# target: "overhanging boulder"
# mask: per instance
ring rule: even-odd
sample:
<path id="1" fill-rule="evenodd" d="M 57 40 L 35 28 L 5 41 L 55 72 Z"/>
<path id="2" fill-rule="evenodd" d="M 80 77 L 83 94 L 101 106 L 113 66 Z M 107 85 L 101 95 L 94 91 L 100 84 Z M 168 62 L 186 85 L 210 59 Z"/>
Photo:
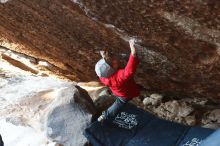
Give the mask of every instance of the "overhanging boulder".
<path id="1" fill-rule="evenodd" d="M 155 92 L 161 92 L 169 95 L 193 97 L 205 97 L 220 102 L 220 67 L 220 17 L 219 12 L 220 4 L 219 0 L 170 1 L 151 1 L 141 0 L 137 1 L 133 0 L 122 1 L 116 0 L 58 0 L 11 0 L 0 5 L 0 45 L 13 50 L 33 56 L 38 59 L 46 61 L 53 65 L 65 76 L 73 80 L 88 81 L 94 80 L 96 77 L 94 70 L 94 66 L 100 57 L 98 52 L 105 47 L 114 54 L 120 56 L 124 62 L 129 53 L 129 47 L 126 41 L 131 37 L 136 37 L 139 41 L 139 49 L 143 56 L 138 70 L 137 77 L 138 82 L 146 88 Z"/>

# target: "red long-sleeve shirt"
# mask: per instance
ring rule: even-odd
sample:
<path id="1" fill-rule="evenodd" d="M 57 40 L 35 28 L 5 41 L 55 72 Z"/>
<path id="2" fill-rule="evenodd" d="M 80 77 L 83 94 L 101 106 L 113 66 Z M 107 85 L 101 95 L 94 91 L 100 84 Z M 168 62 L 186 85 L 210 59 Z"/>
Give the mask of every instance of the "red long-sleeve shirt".
<path id="1" fill-rule="evenodd" d="M 121 97 L 125 99 L 131 99 L 135 97 L 139 96 L 140 92 L 139 88 L 135 81 L 134 80 L 134 75 L 139 62 L 137 57 L 135 57 L 132 55 L 130 55 L 129 61 L 124 69 L 120 69 L 114 73 L 114 74 L 107 78 L 100 78 L 101 82 L 105 85 L 109 87 L 115 96 L 117 96 Z"/>

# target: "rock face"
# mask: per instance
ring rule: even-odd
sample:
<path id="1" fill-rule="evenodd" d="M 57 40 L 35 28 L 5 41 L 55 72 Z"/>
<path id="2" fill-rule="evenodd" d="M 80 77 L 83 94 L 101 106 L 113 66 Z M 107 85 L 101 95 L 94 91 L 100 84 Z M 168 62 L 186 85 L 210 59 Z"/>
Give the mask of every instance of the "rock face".
<path id="1" fill-rule="evenodd" d="M 123 1 L 113 0 L 94 0 L 90 1 L 86 0 L 65 0 L 61 1 L 57 0 L 34 0 L 30 1 L 26 0 L 12 0 L 7 2 L 0 4 L 0 45 L 19 52 L 47 61 L 59 68 L 60 72 L 72 80 L 90 81 L 96 78 L 94 70 L 94 66 L 99 57 L 98 51 L 104 48 L 106 48 L 118 57 L 123 56 L 128 57 L 129 53 L 129 49 L 127 41 L 130 37 L 134 37 L 139 40 L 137 46 L 142 58 L 137 75 L 137 81 L 150 90 L 172 95 L 195 97 L 206 97 L 219 102 L 220 94 L 219 90 L 220 84 L 220 63 L 219 59 L 220 49 L 220 16 L 219 14 L 220 2 L 216 0 L 174 1 L 167 1 L 153 0 L 149 1 L 143 0 L 136 1 L 132 0 Z M 123 57 L 120 58 L 125 61 Z"/>
<path id="2" fill-rule="evenodd" d="M 46 126 L 47 136 L 60 144 L 67 146 L 83 146 L 85 145 L 87 141 L 83 134 L 84 129 L 90 124 L 91 124 L 92 117 L 96 112 L 96 110 L 93 103 L 91 99 L 86 91 L 78 87 L 76 89 L 75 87 L 71 93 L 72 88 L 67 88 L 65 92 L 70 94 L 64 94 L 66 95 L 61 98 L 57 98 L 51 106 L 48 113 L 47 118 Z"/>

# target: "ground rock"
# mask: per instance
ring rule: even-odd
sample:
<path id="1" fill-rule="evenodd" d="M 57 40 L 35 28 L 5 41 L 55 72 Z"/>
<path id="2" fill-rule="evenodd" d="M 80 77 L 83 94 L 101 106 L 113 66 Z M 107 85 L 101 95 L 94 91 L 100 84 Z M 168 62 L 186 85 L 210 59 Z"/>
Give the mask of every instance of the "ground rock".
<path id="1" fill-rule="evenodd" d="M 0 146 L 4 146 L 4 145 L 1 135 L 0 136 Z"/>
<path id="2" fill-rule="evenodd" d="M 194 109 L 190 106 L 188 105 L 184 102 L 179 102 L 175 100 L 167 102 L 163 104 L 158 108 L 162 108 L 167 111 L 177 116 L 184 117 L 188 116 L 189 114 L 193 112 Z"/>
<path id="3" fill-rule="evenodd" d="M 47 136 L 54 141 L 63 145 L 68 146 L 81 146 L 85 145 L 87 141 L 83 134 L 84 129 L 91 123 L 93 115 L 95 115 L 96 111 L 96 110 L 91 98 L 85 90 L 79 87 L 72 87 L 74 88 L 70 88 L 64 89 L 64 90 L 62 98 L 58 98 L 53 101 L 48 110 L 49 111 L 46 118 L 46 126 Z"/>
<path id="4" fill-rule="evenodd" d="M 148 109 L 149 110 L 161 118 L 169 120 L 179 122 L 177 123 L 182 123 L 190 125 L 194 125 L 196 122 L 195 116 L 190 114 L 194 111 L 194 108 L 187 104 L 186 102 L 174 100 L 170 100 L 157 106 L 151 106 L 147 107 Z"/>
<path id="5" fill-rule="evenodd" d="M 206 113 L 202 120 L 202 123 L 207 124 L 217 123 L 220 124 L 220 109 L 217 109 L 213 110 L 209 112 Z"/>
<path id="6" fill-rule="evenodd" d="M 185 122 L 189 125 L 195 125 L 196 123 L 196 119 L 194 115 L 190 116 L 185 117 Z"/>
<path id="7" fill-rule="evenodd" d="M 207 128 L 214 129 L 219 129 L 220 125 L 220 124 L 212 123 L 208 124 L 206 124 L 201 127 Z"/>
<path id="8" fill-rule="evenodd" d="M 151 94 L 151 96 L 149 97 L 144 98 L 143 103 L 145 105 L 155 105 L 153 106 L 160 104 L 162 101 L 163 96 L 159 94 Z"/>

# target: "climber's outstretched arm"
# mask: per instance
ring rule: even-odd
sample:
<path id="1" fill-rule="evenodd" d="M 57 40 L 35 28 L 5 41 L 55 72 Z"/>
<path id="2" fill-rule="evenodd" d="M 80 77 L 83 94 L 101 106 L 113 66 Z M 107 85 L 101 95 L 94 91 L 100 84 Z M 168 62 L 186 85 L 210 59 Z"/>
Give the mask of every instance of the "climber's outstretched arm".
<path id="1" fill-rule="evenodd" d="M 136 40 L 132 39 L 130 40 L 129 41 L 130 48 L 131 52 L 131 56 L 132 54 L 135 58 L 137 53 L 136 52 L 136 48 L 134 46 L 135 41 Z"/>
<path id="2" fill-rule="evenodd" d="M 120 80 L 124 80 L 128 79 L 134 75 L 136 71 L 139 61 L 137 56 L 136 49 L 134 46 L 134 41 L 133 39 L 129 41 L 130 48 L 131 52 L 128 62 L 125 68 L 119 77 L 120 77 Z"/>

